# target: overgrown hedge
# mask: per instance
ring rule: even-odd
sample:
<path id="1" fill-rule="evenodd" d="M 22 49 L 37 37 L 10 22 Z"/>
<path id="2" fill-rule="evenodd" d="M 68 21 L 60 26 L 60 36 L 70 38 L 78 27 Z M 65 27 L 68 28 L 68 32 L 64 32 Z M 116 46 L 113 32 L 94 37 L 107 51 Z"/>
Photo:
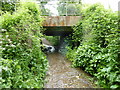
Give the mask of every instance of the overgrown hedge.
<path id="1" fill-rule="evenodd" d="M 0 10 L 4 12 L 7 12 L 5 11 L 12 13 L 15 11 L 15 1 L 11 2 L 12 1 L 8 2 L 5 0 L 1 0 L 0 3 L 1 6 L 0 7 L 1 9 Z"/>
<path id="2" fill-rule="evenodd" d="M 80 67 L 84 68 L 85 71 L 96 77 L 100 86 L 106 88 L 120 88 L 120 31 L 118 28 L 118 14 L 116 13 L 114 13 L 110 10 L 105 10 L 103 6 L 99 4 L 94 4 L 83 10 L 82 11 L 83 17 L 82 15 L 82 20 L 75 26 L 74 27 L 74 32 L 72 38 L 73 36 L 73 42 L 78 43 L 80 43 L 79 47 L 74 48 L 74 50 L 73 50 L 69 48 L 69 50 L 67 54 L 67 58 L 69 58 L 72 62 L 74 67 Z"/>
<path id="3" fill-rule="evenodd" d="M 50 45 L 57 46 L 58 46 L 59 42 L 59 36 L 45 36 L 45 38 L 52 44 Z"/>
<path id="4" fill-rule="evenodd" d="M 41 51 L 40 46 L 41 46 L 40 43 L 41 42 L 40 38 L 42 37 L 42 33 L 41 33 L 43 29 L 41 25 L 43 20 L 40 16 L 39 6 L 34 2 L 30 2 L 26 1 L 28 2 L 20 2 L 20 7 L 18 7 L 18 10 L 12 14 L 8 13 L 3 14 L 0 18 L 1 29 L 0 42 L 0 49 L 1 53 L 0 62 L 2 65 L 0 65 L 0 72 L 2 72 L 0 80 L 0 87 L 3 88 L 42 88 L 44 84 L 44 80 L 46 69 L 47 71 L 48 64 L 47 60 L 43 52 Z"/>

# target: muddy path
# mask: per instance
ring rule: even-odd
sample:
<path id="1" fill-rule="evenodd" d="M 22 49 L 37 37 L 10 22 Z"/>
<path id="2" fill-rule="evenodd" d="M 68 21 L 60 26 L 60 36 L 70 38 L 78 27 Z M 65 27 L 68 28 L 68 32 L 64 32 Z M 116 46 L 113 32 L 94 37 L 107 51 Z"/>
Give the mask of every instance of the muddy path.
<path id="1" fill-rule="evenodd" d="M 47 75 L 45 80 L 48 81 L 45 84 L 44 88 L 93 88 L 96 86 L 87 78 L 91 78 L 91 77 L 79 68 L 72 68 L 71 66 L 71 62 L 68 60 L 63 56 L 59 53 L 57 52 L 53 52 L 55 53 L 51 53 L 47 55 L 47 56 L 49 63 L 50 67 L 49 68 L 48 75 Z"/>

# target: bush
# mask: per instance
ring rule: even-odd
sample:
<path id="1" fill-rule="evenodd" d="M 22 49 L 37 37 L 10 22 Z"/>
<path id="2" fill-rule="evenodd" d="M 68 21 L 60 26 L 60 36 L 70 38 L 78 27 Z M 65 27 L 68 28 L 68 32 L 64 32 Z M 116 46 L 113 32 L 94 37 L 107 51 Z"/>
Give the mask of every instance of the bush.
<path id="1" fill-rule="evenodd" d="M 2 0 L 0 1 L 1 5 L 1 9 L 3 12 L 7 12 L 5 11 L 12 13 L 15 11 L 15 2 L 10 2 L 12 1 L 8 2 L 4 0 Z"/>
<path id="2" fill-rule="evenodd" d="M 79 23 L 78 25 L 74 26 L 73 41 L 80 42 L 80 44 L 74 54 L 74 57 L 72 57 L 73 66 L 78 67 L 83 67 L 85 71 L 96 77 L 98 79 L 98 83 L 101 87 L 108 88 L 120 88 L 120 84 L 119 86 L 120 80 L 120 58 L 120 40 L 118 27 L 118 18 L 117 13 L 113 13 L 113 12 L 109 10 L 105 10 L 103 6 L 98 4 L 95 4 L 83 10 L 83 14 L 82 19 Z M 72 58 L 69 55 L 70 53 L 71 55 L 71 51 L 67 53 L 68 58 Z"/>
<path id="3" fill-rule="evenodd" d="M 40 16 L 39 6 L 34 2 L 22 2 L 21 1 L 20 6 L 17 11 L 12 14 L 8 13 L 6 13 L 0 17 L 2 19 L 1 22 L 0 21 L 2 27 L 1 32 L 2 34 L 0 39 L 2 40 L 1 42 L 1 46 L 3 47 L 0 47 L 2 55 L 0 58 L 1 59 L 0 63 L 2 63 L 2 71 L 0 70 L 2 73 L 2 78 L 0 78 L 1 84 L 1 88 L 42 88 L 44 84 L 44 81 L 45 73 L 47 70 L 48 63 L 46 57 L 40 48 L 40 42 L 41 42 L 40 38 L 43 36 L 41 32 L 43 31 L 42 24 L 43 19 Z"/>
<path id="4" fill-rule="evenodd" d="M 59 36 L 45 36 L 46 39 L 54 46 L 58 46 L 59 42 Z"/>

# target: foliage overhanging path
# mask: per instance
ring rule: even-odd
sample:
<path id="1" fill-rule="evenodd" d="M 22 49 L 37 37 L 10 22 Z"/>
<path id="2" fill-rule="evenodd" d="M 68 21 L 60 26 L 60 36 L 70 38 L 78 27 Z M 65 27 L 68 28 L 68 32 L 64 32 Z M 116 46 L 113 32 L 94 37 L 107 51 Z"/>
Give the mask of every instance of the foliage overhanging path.
<path id="1" fill-rule="evenodd" d="M 19 2 L 15 12 L 14 6 L 15 8 L 15 4 L 4 3 L 2 4 L 2 8 L 0 14 L 1 14 L 0 19 L 0 26 L 1 31 L 0 38 L 0 53 L 2 53 L 0 56 L 0 63 L 2 63 L 0 71 L 2 74 L 0 80 L 1 81 L 0 86 L 3 88 L 42 88 L 44 85 L 44 79 L 48 66 L 48 62 L 45 55 L 40 48 L 41 48 L 41 46 L 40 42 L 41 42 L 40 38 L 44 36 L 42 33 L 43 29 L 42 25 L 43 19 L 40 17 L 41 13 L 39 10 L 39 6 L 37 3 L 31 2 L 27 2 L 33 0 L 19 0 L 24 2 Z M 106 88 L 120 88 L 120 31 L 118 22 L 120 21 L 120 17 L 118 17 L 118 13 L 113 13 L 113 12 L 109 10 L 105 10 L 103 6 L 98 4 L 93 4 L 95 5 L 92 5 L 87 8 L 83 8 L 80 12 L 83 18 L 82 19 L 77 25 L 73 27 L 74 31 L 70 38 L 71 39 L 73 40 L 69 41 L 69 42 L 71 46 L 67 47 L 68 51 L 66 55 L 68 59 L 72 61 L 72 66 L 77 67 L 81 67 L 88 73 L 94 76 L 98 81 L 98 83 L 101 87 Z M 63 10 L 60 15 L 65 15 Z M 60 7 L 60 9 L 58 10 L 60 10 L 64 7 Z M 79 5 L 76 7 L 79 8 Z M 72 10 L 71 8 L 70 11 Z"/>
<path id="2" fill-rule="evenodd" d="M 44 84 L 44 80 L 45 74 L 47 70 L 48 64 L 48 62 L 45 55 L 41 50 L 40 48 L 41 46 L 40 42 L 41 42 L 40 38 L 43 36 L 41 32 L 43 31 L 42 24 L 43 19 L 40 17 L 40 13 L 41 13 L 39 9 L 39 5 L 34 2 L 20 2 L 19 5 L 19 7 L 17 7 L 17 10 L 11 14 L 11 12 L 5 12 L 0 18 L 1 19 L 0 24 L 2 26 L 1 33 L 2 33 L 0 39 L 1 41 L 2 39 L 0 46 L 1 44 L 0 50 L 2 54 L 0 58 L 0 62 L 2 65 L 0 66 L 2 70 L 2 78 L 0 78 L 1 83 L 0 84 L 1 88 L 42 88 Z"/>
<path id="3" fill-rule="evenodd" d="M 74 31 L 72 37 L 72 43 L 77 43 L 76 49 L 75 47 L 73 51 L 69 46 L 69 52 L 68 50 L 67 57 L 73 62 L 73 66 L 76 67 L 80 67 L 84 68 L 84 70 L 92 75 L 98 79 L 98 83 L 101 87 L 108 88 L 120 88 L 120 31 L 118 22 L 120 19 L 118 16 L 118 14 L 116 11 L 115 13 L 110 10 L 106 10 L 102 5 L 98 4 L 94 4 L 82 10 L 82 20 L 74 27 Z"/>

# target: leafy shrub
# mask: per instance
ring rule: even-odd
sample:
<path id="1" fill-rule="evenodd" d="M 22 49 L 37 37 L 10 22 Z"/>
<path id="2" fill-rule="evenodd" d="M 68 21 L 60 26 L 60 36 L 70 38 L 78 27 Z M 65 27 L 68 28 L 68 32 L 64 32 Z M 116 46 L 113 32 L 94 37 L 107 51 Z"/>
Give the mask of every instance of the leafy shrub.
<path id="1" fill-rule="evenodd" d="M 0 78 L 1 83 L 2 82 L 0 86 L 3 88 L 42 88 L 44 84 L 44 81 L 45 73 L 47 70 L 48 63 L 46 58 L 43 52 L 41 51 L 40 46 L 41 46 L 40 42 L 41 42 L 40 38 L 43 36 L 41 32 L 43 31 L 42 24 L 43 19 L 40 16 L 39 6 L 34 2 L 21 2 L 19 7 L 18 10 L 11 15 L 10 13 L 6 13 L 0 17 L 1 18 L 1 22 L 0 23 L 2 27 L 1 32 L 2 34 L 0 38 L 1 39 L 1 43 L 0 45 L 3 47 L 0 47 L 2 55 L 1 54 L 0 60 L 1 58 L 0 63 L 2 63 L 2 64 L 0 72 L 2 72 L 2 78 Z"/>
<path id="2" fill-rule="evenodd" d="M 0 1 L 1 5 L 1 10 L 5 12 L 7 11 L 8 12 L 13 13 L 15 10 L 15 3 L 13 2 L 8 2 L 4 0 L 2 0 Z"/>
<path id="3" fill-rule="evenodd" d="M 98 4 L 94 4 L 84 10 L 83 9 L 83 14 L 82 19 L 78 25 L 74 26 L 73 41 L 80 42 L 80 44 L 73 55 L 74 57 L 69 56 L 71 55 L 71 50 L 67 53 L 68 58 L 72 59 L 73 65 L 73 66 L 78 67 L 83 67 L 85 71 L 96 77 L 98 79 L 98 83 L 101 87 L 108 88 L 120 88 L 120 66 L 120 37 L 118 27 L 118 18 L 117 13 L 113 13 L 113 12 L 109 10 L 105 10 L 103 6 Z"/>
<path id="4" fill-rule="evenodd" d="M 57 46 L 59 43 L 59 36 L 45 36 L 45 37 L 53 46 Z"/>

